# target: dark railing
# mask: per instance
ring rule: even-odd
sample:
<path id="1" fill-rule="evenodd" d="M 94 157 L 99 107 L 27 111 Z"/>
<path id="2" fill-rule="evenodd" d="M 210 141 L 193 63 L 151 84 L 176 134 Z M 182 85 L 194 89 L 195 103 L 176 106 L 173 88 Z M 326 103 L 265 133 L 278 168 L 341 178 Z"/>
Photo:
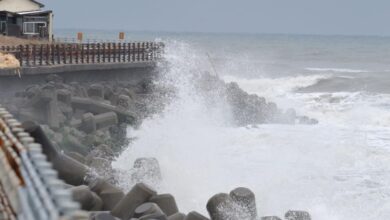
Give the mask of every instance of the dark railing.
<path id="1" fill-rule="evenodd" d="M 21 66 L 27 67 L 44 66 L 56 65 L 75 64 L 88 64 L 111 63 L 130 63 L 153 62 L 161 58 L 164 46 L 162 43 L 150 42 L 135 42 L 131 43 L 62 43 L 44 44 L 30 45 L 8 46 L 0 46 L 0 51 L 13 54 L 20 62 Z"/>

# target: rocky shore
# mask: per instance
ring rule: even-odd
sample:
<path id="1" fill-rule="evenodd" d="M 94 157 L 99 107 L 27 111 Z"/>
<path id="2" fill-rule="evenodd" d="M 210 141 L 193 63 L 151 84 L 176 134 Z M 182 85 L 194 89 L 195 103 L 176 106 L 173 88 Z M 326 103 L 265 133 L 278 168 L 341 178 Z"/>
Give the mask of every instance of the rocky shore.
<path id="1" fill-rule="evenodd" d="M 83 210 L 90 212 L 90 219 L 98 220 L 119 219 L 123 220 L 138 219 L 200 220 L 209 218 L 195 211 L 185 214 L 180 212 L 174 197 L 170 194 L 159 194 L 149 186 L 143 183 L 146 177 L 157 181 L 163 181 L 164 174 L 160 170 L 157 158 L 139 158 L 133 164 L 134 174 L 132 178 L 137 184 L 128 192 L 124 192 L 118 186 L 117 171 L 111 167 L 111 162 L 132 142 L 127 131 L 129 126 L 137 128 L 145 118 L 163 111 L 164 107 L 175 94 L 175 89 L 146 81 L 135 84 L 128 82 L 114 82 L 104 81 L 91 84 L 75 82 L 66 82 L 58 75 L 49 75 L 44 82 L 29 86 L 21 91 L 17 91 L 14 97 L 1 97 L 1 103 L 21 121 L 26 121 L 23 125 L 35 140 L 42 144 L 44 152 L 68 187 L 72 190 L 74 199 L 79 202 Z M 267 102 L 265 98 L 246 93 L 235 83 L 226 83 L 217 77 L 206 73 L 194 78 L 195 87 L 210 106 L 216 99 L 227 102 L 233 116 L 233 126 L 243 126 L 267 123 L 306 124 L 316 124 L 317 120 L 302 116 L 298 116 L 293 109 L 282 111 L 275 103 Z M 248 188 L 237 188 L 228 193 L 222 193 L 212 196 L 206 206 L 211 220 L 251 220 L 255 219 L 268 220 L 282 219 L 275 216 L 258 217 L 255 195 Z M 302 211 L 288 211 L 283 218 L 290 220 L 311 220 L 309 213 Z"/>

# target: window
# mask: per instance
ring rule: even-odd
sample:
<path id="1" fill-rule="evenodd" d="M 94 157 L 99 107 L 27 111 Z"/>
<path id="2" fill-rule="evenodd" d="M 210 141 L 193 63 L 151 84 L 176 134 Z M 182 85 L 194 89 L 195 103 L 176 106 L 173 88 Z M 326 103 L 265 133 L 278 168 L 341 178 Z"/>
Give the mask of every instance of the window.
<path id="1" fill-rule="evenodd" d="M 6 33 L 7 31 L 7 25 L 6 21 L 0 21 L 0 34 Z"/>
<path id="2" fill-rule="evenodd" d="M 23 25 L 23 33 L 26 34 L 30 34 L 35 35 L 40 34 L 42 29 L 45 28 L 46 28 L 47 24 L 46 22 L 24 22 Z"/>

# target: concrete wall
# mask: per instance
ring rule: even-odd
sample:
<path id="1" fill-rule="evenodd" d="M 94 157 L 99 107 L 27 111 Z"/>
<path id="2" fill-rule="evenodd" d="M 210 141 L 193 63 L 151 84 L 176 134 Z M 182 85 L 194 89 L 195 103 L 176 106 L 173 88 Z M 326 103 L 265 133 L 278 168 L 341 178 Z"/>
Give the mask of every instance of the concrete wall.
<path id="1" fill-rule="evenodd" d="M 36 3 L 29 0 L 0 0 L 0 11 L 7 11 L 14 12 L 29 11 L 38 10 L 40 9 L 40 5 Z"/>
<path id="2" fill-rule="evenodd" d="M 72 70 L 61 72 L 46 72 L 42 74 L 24 75 L 20 78 L 16 75 L 6 75 L 0 76 L 0 100 L 14 95 L 16 91 L 22 91 L 26 89 L 28 85 L 39 84 L 45 82 L 45 78 L 50 74 L 55 73 L 62 77 L 66 83 L 75 82 L 86 82 L 90 83 L 106 81 L 115 81 L 122 82 L 120 81 L 130 82 L 135 85 L 142 81 L 149 81 L 158 75 L 157 74 L 156 69 L 152 67 L 134 67 L 132 68 L 114 69 L 86 70 L 77 70 L 79 71 Z"/>

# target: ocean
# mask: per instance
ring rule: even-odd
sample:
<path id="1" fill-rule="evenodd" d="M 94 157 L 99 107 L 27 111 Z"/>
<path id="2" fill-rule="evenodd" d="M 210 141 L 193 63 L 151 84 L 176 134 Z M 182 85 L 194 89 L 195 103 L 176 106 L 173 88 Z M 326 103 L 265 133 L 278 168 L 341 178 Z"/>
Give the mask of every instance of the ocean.
<path id="1" fill-rule="evenodd" d="M 195 210 L 205 213 L 207 200 L 216 193 L 227 192 L 240 185 L 252 189 L 256 195 L 258 211 L 261 216 L 272 215 L 283 216 L 287 210 L 308 210 L 314 220 L 385 220 L 390 218 L 390 38 L 378 37 L 285 35 L 162 33 L 126 33 L 127 38 L 135 40 L 161 40 L 166 42 L 165 59 L 170 68 L 161 70 L 162 77 L 178 88 L 178 97 L 168 105 L 163 113 L 145 120 L 138 130 L 129 129 L 129 136 L 137 138 L 112 165 L 123 171 L 121 187 L 128 190 L 132 186 L 130 168 L 137 157 L 155 157 L 159 160 L 163 177 L 162 182 L 155 186 L 159 192 L 173 193 L 183 213 Z M 193 91 L 191 83 L 191 74 L 207 70 L 228 82 L 236 82 L 247 92 L 256 94 L 276 103 L 281 109 L 294 108 L 299 114 L 318 119 L 318 125 L 294 125 L 270 124 L 236 127 L 229 125 L 229 113 L 224 107 L 209 109 Z M 111 38 L 117 35 L 112 32 L 92 31 L 85 35 L 100 38 Z M 70 37 L 71 30 L 59 31 L 60 36 Z"/>

